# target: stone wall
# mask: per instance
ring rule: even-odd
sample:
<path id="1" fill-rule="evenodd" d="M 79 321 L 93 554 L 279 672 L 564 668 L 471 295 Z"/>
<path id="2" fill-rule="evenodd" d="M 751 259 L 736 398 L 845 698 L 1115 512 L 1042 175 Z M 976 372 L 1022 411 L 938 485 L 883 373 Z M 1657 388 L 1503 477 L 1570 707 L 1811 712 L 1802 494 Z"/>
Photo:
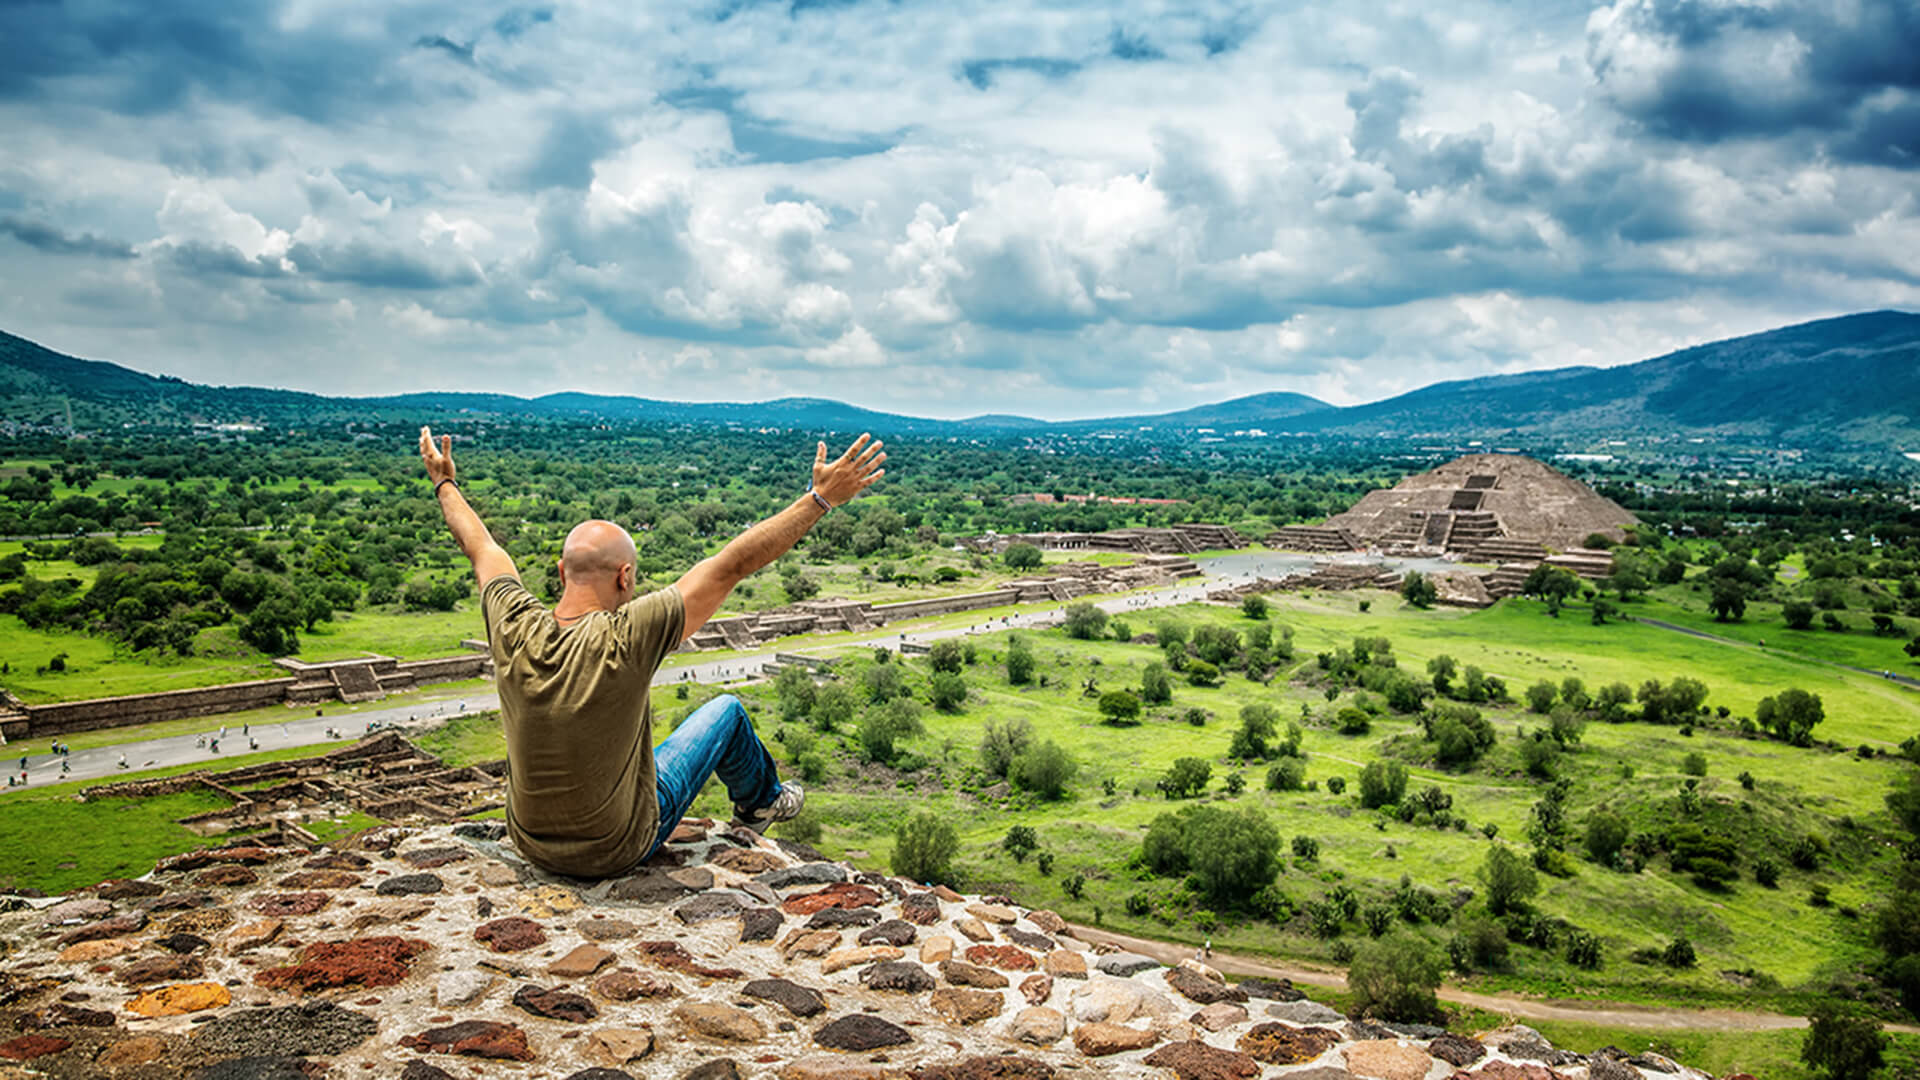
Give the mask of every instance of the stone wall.
<path id="1" fill-rule="evenodd" d="M 331 665 L 309 665 L 296 662 L 280 664 L 295 675 L 216 686 L 18 707 L 25 723 L 10 717 L 4 731 L 8 739 L 54 737 L 76 732 L 233 712 L 280 704 L 305 704 L 339 699 L 337 685 L 330 676 Z M 491 674 L 491 659 L 486 654 L 467 654 L 399 663 L 389 658 L 348 662 L 373 667 L 382 689 L 406 689 L 429 683 L 470 679 Z"/>

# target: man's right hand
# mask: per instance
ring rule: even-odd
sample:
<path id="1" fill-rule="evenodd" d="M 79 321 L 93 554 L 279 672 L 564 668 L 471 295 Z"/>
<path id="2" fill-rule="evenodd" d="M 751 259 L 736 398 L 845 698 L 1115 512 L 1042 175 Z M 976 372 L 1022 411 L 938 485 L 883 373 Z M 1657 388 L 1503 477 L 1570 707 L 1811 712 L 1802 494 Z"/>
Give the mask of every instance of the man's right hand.
<path id="1" fill-rule="evenodd" d="M 871 434 L 863 433 L 838 459 L 828 462 L 826 443 L 819 441 L 813 466 L 813 487 L 832 506 L 838 507 L 845 504 L 884 475 L 881 465 L 886 459 L 882 441 L 871 441 Z"/>

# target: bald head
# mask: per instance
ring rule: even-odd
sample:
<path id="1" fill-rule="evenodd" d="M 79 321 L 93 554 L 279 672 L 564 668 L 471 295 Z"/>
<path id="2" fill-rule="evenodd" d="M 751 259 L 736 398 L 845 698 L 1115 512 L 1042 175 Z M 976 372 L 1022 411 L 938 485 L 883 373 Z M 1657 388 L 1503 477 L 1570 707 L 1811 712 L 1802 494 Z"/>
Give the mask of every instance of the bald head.
<path id="1" fill-rule="evenodd" d="M 597 586 L 604 582 L 631 589 L 637 553 L 632 537 L 624 528 L 606 520 L 588 520 L 574 527 L 566 537 L 561 558 L 561 567 L 567 581 L 589 586 Z M 624 582 L 614 583 L 623 568 L 626 572 Z"/>

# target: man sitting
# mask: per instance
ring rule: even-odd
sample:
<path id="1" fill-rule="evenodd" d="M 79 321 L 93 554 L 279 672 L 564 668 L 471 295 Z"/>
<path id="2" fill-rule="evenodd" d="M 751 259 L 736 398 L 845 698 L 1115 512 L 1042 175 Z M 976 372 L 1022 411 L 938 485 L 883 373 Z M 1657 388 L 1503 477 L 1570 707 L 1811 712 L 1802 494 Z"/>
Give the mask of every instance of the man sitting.
<path id="1" fill-rule="evenodd" d="M 492 539 L 457 487 L 449 435 L 436 444 L 428 427 L 421 428 L 420 452 L 449 528 L 472 565 L 478 581 L 508 748 L 507 830 L 519 852 L 549 871 L 582 877 L 614 876 L 630 869 L 663 844 L 710 776 L 718 774 L 734 804 L 734 823 L 758 831 L 799 814 L 805 796 L 798 783 L 783 783 L 737 698 L 722 695 L 694 712 L 656 749 L 652 741 L 649 687 L 659 663 L 714 616 L 736 584 L 791 549 L 827 512 L 851 499 L 884 475 L 882 444 L 863 433 L 840 457 L 829 462 L 824 442 L 817 445 L 812 487 L 781 512 L 752 527 L 666 588 L 635 597 L 637 551 L 628 531 L 608 521 L 585 521 L 568 533 L 558 564 L 563 593 L 550 612 L 521 584 L 512 560 Z"/>

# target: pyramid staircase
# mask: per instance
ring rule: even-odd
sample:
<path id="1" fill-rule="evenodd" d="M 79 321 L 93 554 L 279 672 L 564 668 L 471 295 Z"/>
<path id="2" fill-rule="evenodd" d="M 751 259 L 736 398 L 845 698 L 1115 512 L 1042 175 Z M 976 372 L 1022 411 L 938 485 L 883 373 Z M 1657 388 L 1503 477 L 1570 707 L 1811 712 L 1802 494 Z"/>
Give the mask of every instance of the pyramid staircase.
<path id="1" fill-rule="evenodd" d="M 1305 551 L 1312 553 L 1340 553 L 1360 550 L 1364 547 L 1347 529 L 1297 525 L 1283 527 L 1269 534 L 1265 542 L 1271 548 Z"/>
<path id="2" fill-rule="evenodd" d="M 331 679 L 341 701 L 348 703 L 353 703 L 383 699 L 385 694 L 371 664 L 344 664 L 329 667 Z"/>
<path id="3" fill-rule="evenodd" d="M 1519 595 L 1527 579 L 1538 564 L 1536 561 L 1527 563 L 1508 563 L 1500 565 L 1492 572 L 1480 578 L 1491 598 L 1499 599 Z"/>

